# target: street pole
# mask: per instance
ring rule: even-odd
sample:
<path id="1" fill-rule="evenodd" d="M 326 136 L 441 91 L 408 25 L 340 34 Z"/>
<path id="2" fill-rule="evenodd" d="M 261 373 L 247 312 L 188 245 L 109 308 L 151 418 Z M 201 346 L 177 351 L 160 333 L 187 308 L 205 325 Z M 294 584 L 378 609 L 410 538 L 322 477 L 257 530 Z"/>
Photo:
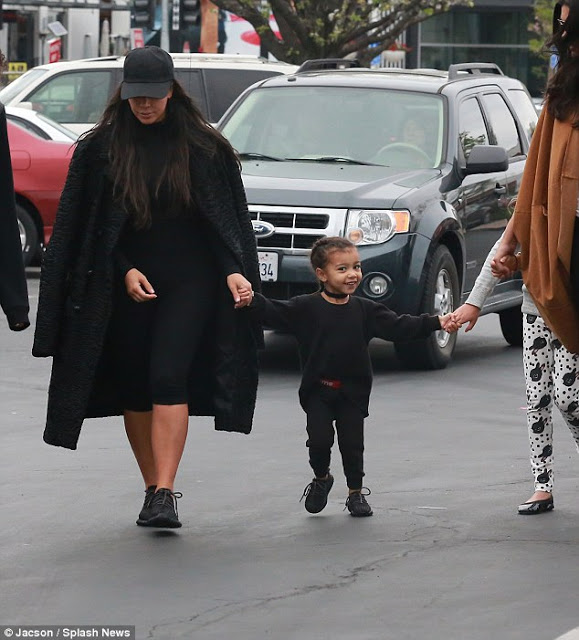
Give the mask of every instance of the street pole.
<path id="1" fill-rule="evenodd" d="M 169 26 L 169 0 L 161 0 L 161 27 L 160 44 L 161 48 L 168 52 L 170 51 Z"/>

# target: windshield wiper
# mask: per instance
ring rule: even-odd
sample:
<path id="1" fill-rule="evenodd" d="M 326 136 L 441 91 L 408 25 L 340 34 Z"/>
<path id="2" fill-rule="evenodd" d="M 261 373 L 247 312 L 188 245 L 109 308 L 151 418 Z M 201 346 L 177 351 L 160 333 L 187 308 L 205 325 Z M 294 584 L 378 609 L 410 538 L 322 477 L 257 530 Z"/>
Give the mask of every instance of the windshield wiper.
<path id="1" fill-rule="evenodd" d="M 376 166 L 385 166 L 379 164 L 357 160 L 353 158 L 342 156 L 322 156 L 318 157 L 307 157 L 285 158 L 285 160 L 292 161 L 327 163 L 340 163 L 353 165 Z"/>
<path id="2" fill-rule="evenodd" d="M 255 152 L 243 152 L 238 154 L 239 158 L 243 160 L 244 159 L 276 161 L 278 162 L 284 159 Z"/>

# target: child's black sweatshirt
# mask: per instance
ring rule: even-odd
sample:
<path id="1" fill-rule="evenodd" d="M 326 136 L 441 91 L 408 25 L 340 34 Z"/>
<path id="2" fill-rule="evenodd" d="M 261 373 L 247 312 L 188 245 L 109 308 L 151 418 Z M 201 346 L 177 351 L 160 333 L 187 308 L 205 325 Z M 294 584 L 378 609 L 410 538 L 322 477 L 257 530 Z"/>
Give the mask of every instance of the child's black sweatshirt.
<path id="1" fill-rule="evenodd" d="M 426 337 L 434 331 L 441 329 L 439 317 L 426 314 L 420 316 L 398 315 L 383 305 L 361 297 L 351 296 L 347 304 L 334 304 L 325 300 L 320 293 L 298 296 L 286 301 L 270 300 L 256 293 L 252 304 L 259 312 L 266 327 L 291 333 L 297 338 L 302 369 L 302 380 L 299 392 L 301 405 L 305 409 L 307 397 L 313 388 L 320 384 L 320 379 L 338 380 L 342 383 L 342 391 L 367 415 L 372 382 L 372 369 L 368 346 L 371 339 L 376 337 L 391 341 L 402 341 Z"/>

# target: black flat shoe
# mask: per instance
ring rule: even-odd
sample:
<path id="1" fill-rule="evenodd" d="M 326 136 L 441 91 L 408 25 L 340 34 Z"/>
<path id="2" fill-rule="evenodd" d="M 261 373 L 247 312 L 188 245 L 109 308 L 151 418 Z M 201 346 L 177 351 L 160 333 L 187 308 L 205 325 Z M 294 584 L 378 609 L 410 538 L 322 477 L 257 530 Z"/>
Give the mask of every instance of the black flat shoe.
<path id="1" fill-rule="evenodd" d="M 527 502 L 522 504 L 518 506 L 518 513 L 521 515 L 534 515 L 550 511 L 554 509 L 554 503 L 553 496 L 545 499 Z"/>

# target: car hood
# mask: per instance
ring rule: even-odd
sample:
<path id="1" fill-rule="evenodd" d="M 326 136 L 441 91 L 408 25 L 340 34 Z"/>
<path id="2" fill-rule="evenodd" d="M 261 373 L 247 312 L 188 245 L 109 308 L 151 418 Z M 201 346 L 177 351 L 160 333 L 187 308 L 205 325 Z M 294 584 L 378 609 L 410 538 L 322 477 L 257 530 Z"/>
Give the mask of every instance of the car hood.
<path id="1" fill-rule="evenodd" d="M 312 163 L 308 162 L 270 162 L 260 160 L 243 162 L 243 179 L 249 204 L 281 206 L 300 206 L 342 208 L 388 208 L 394 206 L 397 201 L 411 191 L 440 176 L 440 169 L 403 170 L 378 166 Z"/>

